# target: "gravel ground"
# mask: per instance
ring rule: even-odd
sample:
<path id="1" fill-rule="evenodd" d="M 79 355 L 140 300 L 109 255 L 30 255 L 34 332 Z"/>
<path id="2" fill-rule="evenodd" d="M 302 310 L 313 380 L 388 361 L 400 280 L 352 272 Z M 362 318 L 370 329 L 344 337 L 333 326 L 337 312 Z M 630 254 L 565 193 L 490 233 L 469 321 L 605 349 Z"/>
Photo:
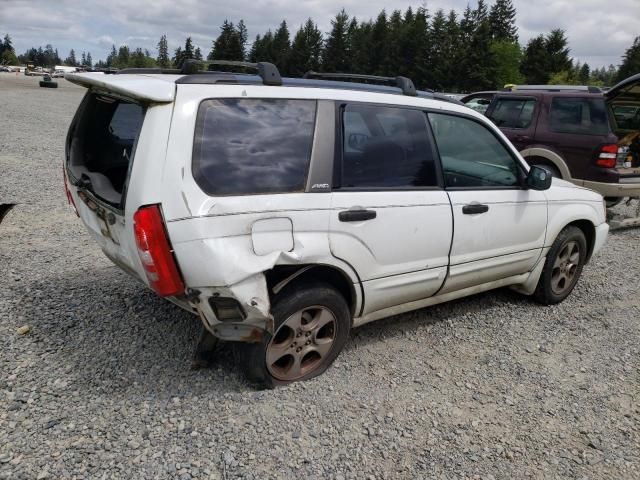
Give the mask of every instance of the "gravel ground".
<path id="1" fill-rule="evenodd" d="M 256 391 L 247 384 L 225 348 L 213 368 L 193 371 L 189 368 L 200 328 L 196 318 L 157 297 L 108 262 L 66 205 L 62 185 L 61 163 L 66 130 L 84 90 L 59 79 L 60 89 L 38 89 L 38 79 L 0 73 L 0 203 L 18 203 L 0 225 L 0 479 L 107 478 L 443 478 L 511 479 L 516 478 L 640 478 L 640 297 L 638 292 L 640 228 L 613 233 L 603 252 L 586 268 L 574 293 L 560 306 L 542 307 L 510 291 L 502 290 L 376 322 L 355 331 L 336 364 L 318 379 L 270 391 Z M 31 328 L 25 335 L 17 331 L 24 324 Z"/>

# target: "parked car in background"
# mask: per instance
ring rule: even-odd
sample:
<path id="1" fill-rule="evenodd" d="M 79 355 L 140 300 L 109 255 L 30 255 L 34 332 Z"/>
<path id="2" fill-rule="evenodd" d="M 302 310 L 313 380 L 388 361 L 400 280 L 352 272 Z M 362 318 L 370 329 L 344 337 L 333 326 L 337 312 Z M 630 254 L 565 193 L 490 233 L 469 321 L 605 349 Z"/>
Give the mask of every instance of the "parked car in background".
<path id="1" fill-rule="evenodd" d="M 544 168 L 554 176 L 597 191 L 605 196 L 610 205 L 617 203 L 621 198 L 640 195 L 640 163 L 628 161 L 627 146 L 619 144 L 622 138 L 629 133 L 627 121 L 618 122 L 612 112 L 615 105 L 628 105 L 637 99 L 638 77 L 630 85 L 614 87 L 603 95 L 600 90 L 587 87 L 576 87 L 538 86 L 528 89 L 518 87 L 513 91 L 502 91 L 496 92 L 485 114 L 500 128 L 529 163 Z"/>
<path id="2" fill-rule="evenodd" d="M 497 91 L 483 91 L 479 92 L 475 92 L 467 95 L 461 98 L 460 101 L 470 108 L 479 113 L 484 114 L 486 111 Z"/>
<path id="3" fill-rule="evenodd" d="M 546 304 L 560 303 L 571 293 L 586 263 L 604 244 L 608 231 L 601 195 L 552 177 L 544 169 L 528 166 L 499 129 L 483 116 L 440 94 L 416 91 L 410 79 L 309 73 L 304 79 L 283 79 L 272 63 L 253 64 L 259 75 L 199 71 L 199 62 L 187 61 L 181 70 L 124 69 L 114 75 L 69 73 L 65 78 L 88 89 L 68 130 L 64 171 L 66 194 L 92 236 L 114 264 L 199 318 L 212 336 L 245 344 L 239 357 L 251 379 L 272 386 L 311 378 L 323 372 L 339 354 L 353 326 L 507 285 Z M 335 79 L 384 81 L 387 85 L 344 82 Z"/>
<path id="4" fill-rule="evenodd" d="M 65 72 L 64 70 L 55 70 L 51 75 L 52 78 L 64 78 Z"/>

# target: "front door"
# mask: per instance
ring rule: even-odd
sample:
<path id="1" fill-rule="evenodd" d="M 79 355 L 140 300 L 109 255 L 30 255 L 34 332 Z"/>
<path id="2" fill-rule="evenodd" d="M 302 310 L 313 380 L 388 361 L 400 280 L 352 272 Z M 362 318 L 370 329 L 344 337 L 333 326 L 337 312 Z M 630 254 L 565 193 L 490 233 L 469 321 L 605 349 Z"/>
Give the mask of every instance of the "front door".
<path id="1" fill-rule="evenodd" d="M 535 137 L 538 112 L 539 108 L 535 97 L 497 96 L 487 112 L 487 116 L 498 126 L 514 145 L 518 151 L 522 151 L 534 142 Z"/>
<path id="2" fill-rule="evenodd" d="M 398 107 L 350 104 L 341 107 L 341 153 L 332 194 L 332 209 L 330 223 L 330 247 L 333 255 L 351 264 L 357 272 L 364 287 L 364 314 L 431 296 L 441 288 L 445 279 L 452 236 L 451 208 L 447 194 L 439 184 L 434 146 L 429 136 L 425 111 Z"/>
<path id="3" fill-rule="evenodd" d="M 547 218 L 547 200 L 543 192 L 521 188 L 524 168 L 497 135 L 481 122 L 464 116 L 430 113 L 429 117 L 437 143 L 443 168 L 446 187 L 452 206 L 454 222 L 454 235 L 450 257 L 450 272 L 441 293 L 446 293 L 528 272 L 533 268 L 540 257 L 545 238 Z"/>

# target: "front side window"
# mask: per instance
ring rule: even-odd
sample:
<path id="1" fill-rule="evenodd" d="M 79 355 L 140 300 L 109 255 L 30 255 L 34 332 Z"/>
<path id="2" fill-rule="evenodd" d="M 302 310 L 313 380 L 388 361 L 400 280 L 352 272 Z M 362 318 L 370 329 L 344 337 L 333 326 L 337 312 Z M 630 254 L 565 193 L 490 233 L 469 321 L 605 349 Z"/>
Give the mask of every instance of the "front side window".
<path id="1" fill-rule="evenodd" d="M 428 135 L 426 116 L 424 112 L 404 108 L 363 105 L 349 105 L 342 111 L 342 123 L 343 131 L 341 188 L 400 188 L 433 187 L 438 185 L 434 151 Z"/>
<path id="2" fill-rule="evenodd" d="M 523 129 L 529 127 L 532 121 L 535 104 L 535 99 L 500 98 L 496 100 L 495 107 L 490 116 L 491 120 L 499 127 L 508 128 Z"/>
<path id="3" fill-rule="evenodd" d="M 587 134 L 598 134 L 603 135 L 609 133 L 609 126 L 606 111 L 605 100 L 601 98 L 557 97 L 552 100 L 550 112 L 550 127 L 552 131 L 562 133 Z"/>
<path id="4" fill-rule="evenodd" d="M 315 120 L 316 102 L 311 100 L 267 99 L 217 99 L 203 101 L 198 110 L 192 164 L 194 177 L 201 188 L 207 193 L 213 195 L 234 195 L 295 192 L 304 190 L 311 152 Z"/>
<path id="5" fill-rule="evenodd" d="M 488 128 L 478 122 L 458 116 L 443 114 L 429 113 L 429 118 L 440 155 L 446 186 L 451 188 L 496 187 L 516 187 L 520 185 L 520 168 L 518 163 L 506 148 Z"/>

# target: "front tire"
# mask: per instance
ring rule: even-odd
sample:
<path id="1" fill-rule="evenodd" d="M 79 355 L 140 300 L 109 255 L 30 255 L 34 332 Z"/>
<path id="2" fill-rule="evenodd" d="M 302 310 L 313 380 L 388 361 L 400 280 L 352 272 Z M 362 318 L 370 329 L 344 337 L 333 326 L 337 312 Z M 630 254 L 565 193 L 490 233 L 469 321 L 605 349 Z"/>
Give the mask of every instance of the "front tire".
<path id="1" fill-rule="evenodd" d="M 545 305 L 553 305 L 561 302 L 571 293 L 579 278 L 586 260 L 587 252 L 587 243 L 584 233 L 578 228 L 574 226 L 569 226 L 562 230 L 552 245 L 546 258 L 544 267 L 533 298 Z"/>
<path id="2" fill-rule="evenodd" d="M 298 381 L 307 380 L 322 374 L 333 362 L 343 348 L 349 336 L 351 317 L 348 306 L 343 296 L 329 285 L 320 283 L 293 285 L 281 292 L 274 300 L 271 311 L 274 317 L 274 335 L 265 335 L 261 343 L 241 345 L 239 353 L 244 357 L 240 359 L 249 380 L 269 388 Z"/>

